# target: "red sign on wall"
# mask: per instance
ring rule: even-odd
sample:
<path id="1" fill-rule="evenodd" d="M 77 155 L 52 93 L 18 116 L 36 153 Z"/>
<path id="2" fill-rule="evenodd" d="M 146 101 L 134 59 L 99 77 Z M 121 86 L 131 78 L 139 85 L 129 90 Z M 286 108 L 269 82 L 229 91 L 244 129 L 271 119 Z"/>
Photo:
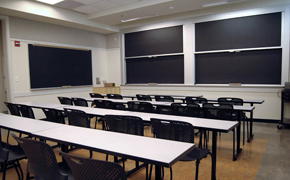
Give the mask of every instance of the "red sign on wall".
<path id="1" fill-rule="evenodd" d="M 14 45 L 15 43 L 15 47 L 20 47 L 20 41 L 15 41 Z"/>

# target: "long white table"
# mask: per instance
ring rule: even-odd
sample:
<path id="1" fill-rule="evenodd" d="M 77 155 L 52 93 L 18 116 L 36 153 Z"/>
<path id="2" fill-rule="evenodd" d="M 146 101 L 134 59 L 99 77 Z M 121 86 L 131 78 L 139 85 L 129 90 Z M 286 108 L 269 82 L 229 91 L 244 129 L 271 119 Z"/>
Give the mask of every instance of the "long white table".
<path id="1" fill-rule="evenodd" d="M 229 132 L 234 129 L 234 128 L 239 127 L 239 122 L 235 121 L 227 121 L 217 120 L 202 118 L 184 117 L 180 116 L 168 115 L 164 115 L 152 113 L 146 113 L 134 112 L 118 110 L 110 110 L 99 108 L 82 107 L 78 106 L 69 106 L 65 108 L 81 110 L 91 115 L 97 115 L 102 116 L 110 114 L 117 115 L 127 115 L 136 116 L 142 118 L 143 120 L 150 121 L 152 117 L 153 118 L 158 118 L 162 119 L 171 120 L 183 121 L 191 123 L 194 127 L 212 131 L 212 148 L 213 158 L 212 175 L 212 179 L 215 179 L 216 171 L 217 139 L 217 132 L 225 132 L 225 133 Z M 240 149 L 237 149 L 238 152 L 235 157 L 236 159 L 241 150 L 238 141 L 237 146 Z M 60 109 L 62 108 L 57 108 Z"/>
<path id="2" fill-rule="evenodd" d="M 93 102 L 95 100 L 107 100 L 117 103 L 126 104 L 130 101 L 132 101 L 132 100 L 116 99 L 109 99 L 97 98 L 83 97 L 79 97 L 86 100 L 89 102 Z M 137 101 L 140 102 L 148 102 L 152 104 L 153 105 L 159 106 L 162 105 L 166 105 L 170 106 L 171 104 L 171 102 L 167 102 L 155 101 Z"/>
<path id="3" fill-rule="evenodd" d="M 33 137 L 36 137 L 49 140 L 63 144 L 62 146 L 62 150 L 66 150 L 65 145 L 71 145 L 86 149 L 130 159 L 156 165 L 155 166 L 156 170 L 156 179 L 161 179 L 161 167 L 171 167 L 176 162 L 181 159 L 187 154 L 194 149 L 195 144 L 146 137 L 99 130 L 87 128 L 78 127 L 55 123 L 21 117 L 1 114 L 0 119 L 0 128 L 3 128 L 26 133 Z"/>
<path id="4" fill-rule="evenodd" d="M 58 108 L 63 108 L 69 105 L 57 104 L 58 103 L 53 104 L 55 103 L 51 103 L 35 102 L 20 102 L 22 103 L 17 103 L 15 104 L 25 105 L 35 108 L 53 108 L 51 109 Z"/>

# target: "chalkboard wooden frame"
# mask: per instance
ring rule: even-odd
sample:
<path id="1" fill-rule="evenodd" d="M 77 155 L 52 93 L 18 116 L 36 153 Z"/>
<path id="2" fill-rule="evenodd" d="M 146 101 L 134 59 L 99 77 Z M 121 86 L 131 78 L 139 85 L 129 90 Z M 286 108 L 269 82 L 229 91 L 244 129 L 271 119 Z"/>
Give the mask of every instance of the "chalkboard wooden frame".
<path id="1" fill-rule="evenodd" d="M 81 86 L 92 86 L 92 59 L 90 50 L 85 50 L 69 49 L 53 47 L 37 46 L 30 44 L 28 45 L 29 55 L 30 84 L 32 90 L 35 89 L 53 88 Z"/>

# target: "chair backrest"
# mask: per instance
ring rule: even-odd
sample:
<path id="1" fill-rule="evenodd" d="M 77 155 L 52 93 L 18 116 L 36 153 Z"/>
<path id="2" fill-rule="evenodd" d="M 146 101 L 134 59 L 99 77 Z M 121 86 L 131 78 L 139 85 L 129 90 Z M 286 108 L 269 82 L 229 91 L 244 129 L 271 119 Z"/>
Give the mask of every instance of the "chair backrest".
<path id="1" fill-rule="evenodd" d="M 18 137 L 13 134 L 12 135 L 16 140 L 19 144 L 27 156 L 28 160 L 27 165 L 27 172 L 34 174 L 37 177 L 39 177 L 43 179 L 66 180 L 68 179 L 68 175 L 61 173 L 58 166 L 54 151 L 52 149 L 49 145 L 44 142 L 33 140 L 31 139 Z"/>
<path id="2" fill-rule="evenodd" d="M 204 116 L 207 118 L 214 119 L 229 120 L 233 120 L 234 111 L 233 110 L 233 105 L 229 104 L 225 104 L 211 103 L 205 103 L 203 104 Z"/>
<path id="3" fill-rule="evenodd" d="M 65 124 L 65 121 L 64 116 L 61 110 L 54 109 L 48 108 L 42 108 L 42 110 L 46 116 L 46 117 L 48 121 L 58 123 Z"/>
<path id="4" fill-rule="evenodd" d="M 123 99 L 122 95 L 118 94 L 107 94 L 107 98 L 110 99 Z"/>
<path id="5" fill-rule="evenodd" d="M 99 160 L 80 157 L 59 151 L 61 156 L 64 158 L 71 170 L 74 178 L 74 180 L 126 180 L 127 176 L 124 170 L 119 164 L 112 162 Z"/>
<path id="6" fill-rule="evenodd" d="M 192 104 L 176 103 L 172 103 L 171 106 L 172 110 L 172 114 L 175 115 L 183 116 L 196 117 L 200 117 L 200 106 L 197 104 Z"/>
<path id="7" fill-rule="evenodd" d="M 92 103 L 92 107 L 99 108 L 112 109 L 116 109 L 116 103 L 113 102 L 109 100 L 94 100 Z"/>
<path id="8" fill-rule="evenodd" d="M 208 102 L 206 98 L 196 97 L 189 97 L 191 96 L 185 98 L 185 100 L 186 103 L 191 103 L 200 104 L 207 103 Z"/>
<path id="9" fill-rule="evenodd" d="M 147 95 L 140 94 L 136 94 L 137 100 L 149 101 L 153 101 L 152 100 L 151 96 Z"/>
<path id="10" fill-rule="evenodd" d="M 32 107 L 24 105 L 21 105 L 19 104 L 17 105 L 19 110 L 20 110 L 22 116 L 25 117 L 35 119 L 34 113 L 32 109 Z"/>
<path id="11" fill-rule="evenodd" d="M 88 107 L 88 105 L 87 100 L 86 100 L 82 98 L 78 98 L 72 97 L 74 98 L 71 98 L 75 106 L 79 106 Z"/>
<path id="12" fill-rule="evenodd" d="M 101 94 L 95 93 L 89 93 L 90 97 L 93 98 L 104 98 Z"/>
<path id="13" fill-rule="evenodd" d="M 107 129 L 110 131 L 123 133 L 137 135 L 143 136 L 144 134 L 144 124 L 142 119 L 138 117 L 132 116 L 113 115 L 105 115 L 105 120 L 107 124 Z"/>
<path id="14" fill-rule="evenodd" d="M 4 103 L 7 107 L 9 110 L 11 115 L 21 116 L 20 112 L 18 108 L 17 104 L 10 103 L 8 102 L 4 102 Z"/>
<path id="15" fill-rule="evenodd" d="M 243 100 L 240 98 L 223 97 L 219 98 L 218 99 L 218 103 L 223 104 L 227 104 L 238 105 L 242 106 L 243 104 Z"/>
<path id="16" fill-rule="evenodd" d="M 195 137 L 194 127 L 190 123 L 179 121 L 171 121 L 160 119 L 151 118 L 152 127 L 154 128 L 154 131 L 157 138 L 172 140 L 177 141 L 185 142 L 194 143 L 194 135 Z"/>
<path id="17" fill-rule="evenodd" d="M 155 96 L 155 100 L 157 101 L 170 102 L 174 102 L 174 98 L 170 96 L 161 96 L 157 95 L 159 96 Z"/>
<path id="18" fill-rule="evenodd" d="M 64 97 L 58 97 L 59 100 L 61 104 L 69 105 L 73 105 L 73 103 L 71 99 L 72 98 Z"/>
<path id="19" fill-rule="evenodd" d="M 87 114 L 83 111 L 71 109 L 64 108 L 65 113 L 68 117 L 69 125 L 77 126 L 81 127 L 85 127 L 90 128 L 90 120 Z"/>
<path id="20" fill-rule="evenodd" d="M 151 113 L 153 110 L 153 105 L 149 102 L 145 102 L 133 101 L 129 101 L 127 102 L 128 106 L 128 109 L 131 111 L 143 112 L 147 112 Z"/>

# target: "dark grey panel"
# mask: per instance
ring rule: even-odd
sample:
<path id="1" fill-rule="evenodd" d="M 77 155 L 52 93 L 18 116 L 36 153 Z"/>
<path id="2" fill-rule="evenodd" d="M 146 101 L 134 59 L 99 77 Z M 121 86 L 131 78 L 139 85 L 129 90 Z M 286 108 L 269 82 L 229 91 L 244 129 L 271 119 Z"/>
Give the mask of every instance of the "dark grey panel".
<path id="1" fill-rule="evenodd" d="M 230 49 L 247 48 L 264 47 L 281 46 L 281 12 L 277 13 L 266 14 L 246 17 L 237 18 L 215 21 L 199 23 L 195 23 L 195 39 L 196 51 L 204 51 L 219 50 Z"/>
<path id="2" fill-rule="evenodd" d="M 275 49 L 273 50 L 268 50 L 246 51 L 241 52 L 237 53 L 223 53 L 201 54 L 196 55 L 196 65 L 195 69 L 196 73 L 196 84 L 226 84 L 231 83 L 254 84 L 281 84 L 281 78 L 282 56 L 282 49 Z"/>
<path id="3" fill-rule="evenodd" d="M 174 53 L 183 53 L 183 26 L 177 26 L 173 27 L 163 28 L 151 30 L 131 33 L 125 34 L 125 57 L 129 57 L 140 56 L 163 54 Z"/>
<path id="4" fill-rule="evenodd" d="M 156 83 L 179 84 L 183 84 L 184 82 L 184 59 L 183 55 L 180 55 L 176 56 L 170 56 L 151 58 L 146 58 L 130 59 L 126 60 L 127 78 L 127 83 Z"/>

